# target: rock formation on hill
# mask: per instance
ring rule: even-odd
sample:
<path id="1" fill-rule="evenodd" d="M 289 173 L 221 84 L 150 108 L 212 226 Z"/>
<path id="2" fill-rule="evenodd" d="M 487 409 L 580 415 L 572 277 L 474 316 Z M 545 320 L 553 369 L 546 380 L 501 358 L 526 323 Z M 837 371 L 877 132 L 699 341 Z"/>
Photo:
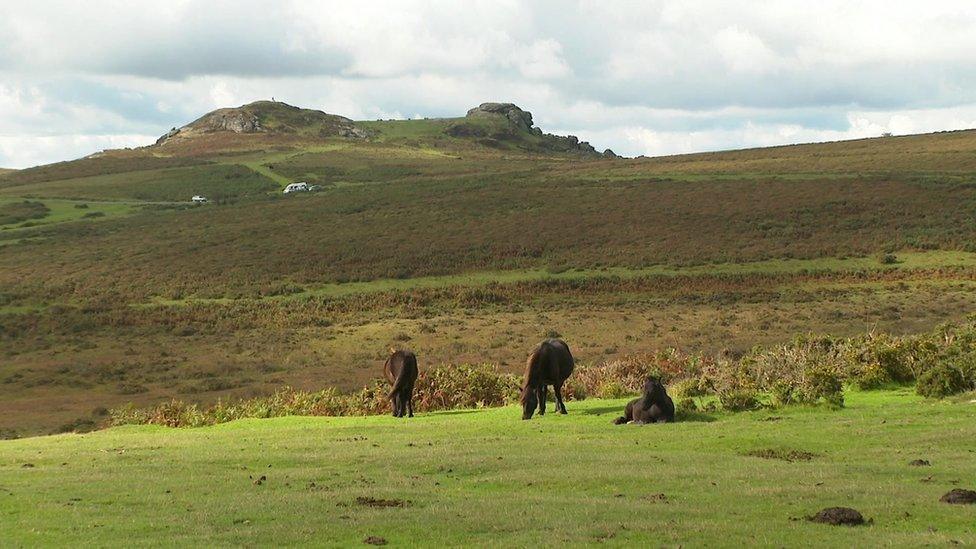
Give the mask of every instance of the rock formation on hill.
<path id="1" fill-rule="evenodd" d="M 227 132 L 238 134 L 250 134 L 257 133 L 307 135 L 317 137 L 341 137 L 359 139 L 368 138 L 368 133 L 354 124 L 350 119 L 316 110 L 304 109 L 273 101 L 259 101 L 234 108 L 224 108 L 213 111 L 182 127 L 172 129 L 156 141 L 158 146 L 175 139 L 185 139 L 204 134 Z"/>
<path id="2" fill-rule="evenodd" d="M 497 103 L 487 102 L 480 105 L 467 111 L 466 117 L 495 116 L 499 115 L 504 117 L 512 123 L 515 127 L 528 131 L 533 131 L 533 121 L 531 113 L 523 110 L 517 106 L 511 103 Z M 535 131 L 540 135 L 542 134 L 541 129 L 535 128 Z"/>
<path id="3" fill-rule="evenodd" d="M 503 103 L 487 102 L 467 111 L 466 117 L 448 127 L 447 133 L 455 137 L 479 137 L 484 144 L 500 146 L 508 144 L 531 150 L 554 152 L 567 152 L 590 156 L 602 156 L 587 142 L 581 141 L 574 135 L 560 136 L 545 133 L 533 123 L 532 114 L 511 103 Z M 617 156 L 609 150 L 601 155 L 610 159 Z"/>

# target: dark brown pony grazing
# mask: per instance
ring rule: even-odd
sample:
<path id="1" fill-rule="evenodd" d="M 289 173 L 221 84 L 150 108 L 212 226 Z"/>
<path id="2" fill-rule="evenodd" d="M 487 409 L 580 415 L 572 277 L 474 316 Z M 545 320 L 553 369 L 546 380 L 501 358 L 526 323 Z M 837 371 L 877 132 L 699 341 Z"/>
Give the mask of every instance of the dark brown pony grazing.
<path id="1" fill-rule="evenodd" d="M 673 422 L 675 415 L 673 400 L 667 394 L 664 386 L 658 377 L 649 377 L 645 383 L 644 394 L 640 397 L 629 402 L 625 408 L 624 416 L 617 418 L 613 423 L 618 424 L 632 422 L 636 424 Z"/>
<path id="2" fill-rule="evenodd" d="M 412 351 L 393 351 L 384 366 L 384 373 L 389 382 L 394 386 L 387 397 L 392 401 L 394 417 L 402 417 L 406 414 L 413 418 L 412 398 L 414 386 L 418 376 L 417 358 Z"/>
<path id="3" fill-rule="evenodd" d="M 528 358 L 521 396 L 523 411 L 522 420 L 532 419 L 534 409 L 538 406 L 539 415 L 544 415 L 548 391 L 547 386 L 553 384 L 556 401 L 557 409 L 562 415 L 567 413 L 561 394 L 561 389 L 564 382 L 571 374 L 574 368 L 574 359 L 566 343 L 559 339 L 546 339 L 531 354 Z"/>

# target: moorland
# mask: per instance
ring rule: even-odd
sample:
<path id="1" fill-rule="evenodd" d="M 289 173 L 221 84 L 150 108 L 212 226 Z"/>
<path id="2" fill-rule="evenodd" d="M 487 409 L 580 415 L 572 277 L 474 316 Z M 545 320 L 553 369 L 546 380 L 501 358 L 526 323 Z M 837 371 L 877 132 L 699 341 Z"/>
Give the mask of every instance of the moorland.
<path id="1" fill-rule="evenodd" d="M 0 427 L 5 436 L 85 429 L 102 424 L 107 410 L 131 402 L 142 407 L 176 398 L 201 403 L 268 394 L 279 388 L 356 390 L 377 376 L 389 347 L 411 347 L 428 367 L 487 363 L 503 372 L 518 372 L 530 348 L 549 333 L 569 340 L 580 363 L 593 365 L 667 347 L 711 355 L 740 356 L 756 345 L 776 345 L 804 332 L 848 336 L 872 331 L 903 334 L 928 331 L 945 322 L 963 320 L 975 309 L 976 130 L 649 158 L 620 158 L 572 138 L 546 134 L 518 107 L 494 104 L 451 119 L 359 121 L 267 101 L 210 113 L 143 148 L 100 152 L 84 159 L 0 173 Z M 283 196 L 280 190 L 294 180 L 320 185 L 319 192 Z M 193 194 L 210 198 L 207 205 L 190 204 Z"/>

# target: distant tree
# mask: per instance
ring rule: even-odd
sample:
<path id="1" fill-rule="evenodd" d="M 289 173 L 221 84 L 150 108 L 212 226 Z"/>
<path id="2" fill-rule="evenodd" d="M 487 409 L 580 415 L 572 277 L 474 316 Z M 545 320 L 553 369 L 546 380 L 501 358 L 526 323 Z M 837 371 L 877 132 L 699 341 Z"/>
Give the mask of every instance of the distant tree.
<path id="1" fill-rule="evenodd" d="M 892 132 L 885 132 L 881 134 L 881 137 L 885 138 L 894 136 L 893 135 Z"/>

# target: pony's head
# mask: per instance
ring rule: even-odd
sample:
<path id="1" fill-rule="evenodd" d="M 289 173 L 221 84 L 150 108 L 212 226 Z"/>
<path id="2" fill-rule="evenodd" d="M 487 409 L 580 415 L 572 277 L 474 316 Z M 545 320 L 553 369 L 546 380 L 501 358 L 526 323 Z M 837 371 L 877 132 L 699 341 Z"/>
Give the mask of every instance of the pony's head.
<path id="1" fill-rule="evenodd" d="M 521 401 L 523 408 L 522 420 L 526 420 L 531 419 L 538 404 L 538 398 L 535 389 L 528 385 L 523 387 L 521 395 Z"/>
<path id="2" fill-rule="evenodd" d="M 659 376 L 651 376 L 647 378 L 644 387 L 644 395 L 651 395 L 655 397 L 666 394 L 666 392 L 663 384 Z"/>

